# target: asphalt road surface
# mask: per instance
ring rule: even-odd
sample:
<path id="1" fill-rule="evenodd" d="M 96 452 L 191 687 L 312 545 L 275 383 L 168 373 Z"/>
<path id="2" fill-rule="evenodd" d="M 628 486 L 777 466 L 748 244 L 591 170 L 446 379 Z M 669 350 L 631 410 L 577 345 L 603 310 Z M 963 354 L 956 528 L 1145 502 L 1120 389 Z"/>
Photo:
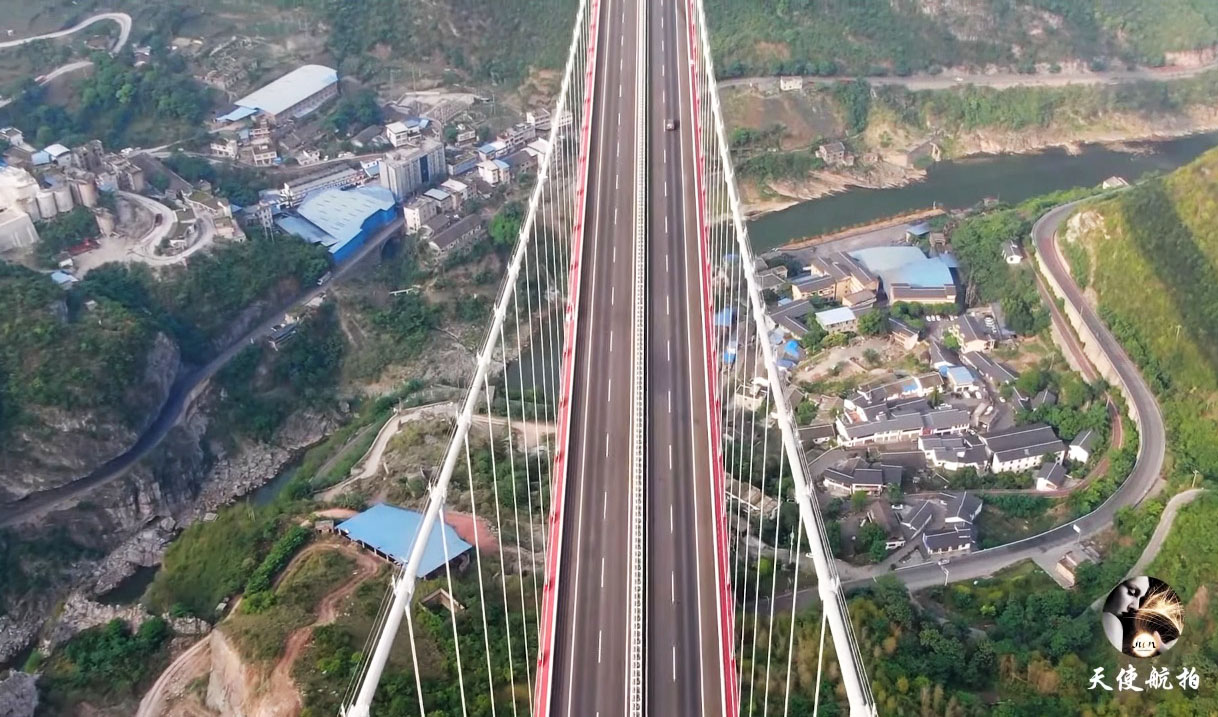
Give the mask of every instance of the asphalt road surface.
<path id="1" fill-rule="evenodd" d="M 1096 510 L 1070 523 L 1016 542 L 950 559 L 941 564 L 934 561 L 892 573 L 913 590 L 947 582 L 984 577 L 1012 564 L 1093 536 L 1110 525 L 1118 508 L 1139 503 L 1155 485 L 1164 462 L 1166 435 L 1163 420 L 1156 399 L 1135 365 L 1086 301 L 1073 279 L 1056 245 L 1056 233 L 1059 226 L 1077 206 L 1077 202 L 1055 208 L 1044 215 L 1034 226 L 1033 237 L 1039 261 L 1064 289 L 1067 303 L 1079 312 L 1090 329 L 1099 339 L 1101 349 L 1109 358 L 1132 399 L 1132 403 L 1139 417 L 1140 448 L 1133 470 L 1113 495 Z M 844 583 L 845 588 L 864 586 L 869 580 Z"/>
<path id="2" fill-rule="evenodd" d="M 648 229 L 647 442 L 647 698 L 649 715 L 689 717 L 725 714 L 718 614 L 713 489 L 708 424 L 709 419 L 694 161 L 695 156 L 690 77 L 688 25 L 684 0 L 661 0 L 649 6 Z M 667 120 L 678 121 L 676 131 L 665 130 Z"/>
<path id="3" fill-rule="evenodd" d="M 552 660 L 549 714 L 570 717 L 620 716 L 626 713 L 628 665 L 629 508 L 632 345 L 634 236 L 635 232 L 635 96 L 637 0 L 600 0 L 584 228 L 580 260 L 581 272 L 565 483 L 563 491 L 563 522 Z"/>

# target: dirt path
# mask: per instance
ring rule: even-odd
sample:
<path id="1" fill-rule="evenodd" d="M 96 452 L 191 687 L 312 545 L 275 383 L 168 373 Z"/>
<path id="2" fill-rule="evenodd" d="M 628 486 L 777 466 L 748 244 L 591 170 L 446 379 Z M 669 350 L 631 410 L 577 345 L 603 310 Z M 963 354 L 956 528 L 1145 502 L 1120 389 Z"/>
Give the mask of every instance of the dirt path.
<path id="1" fill-rule="evenodd" d="M 292 562 L 297 561 L 312 553 L 324 549 L 336 550 L 353 558 L 357 564 L 356 572 L 351 578 L 322 598 L 316 610 L 316 620 L 311 624 L 297 629 L 291 633 L 285 643 L 284 652 L 273 669 L 255 709 L 250 713 L 256 717 L 294 717 L 300 713 L 302 706 L 299 692 L 291 676 L 294 664 L 307 645 L 315 627 L 333 622 L 342 603 L 360 584 L 376 575 L 382 564 L 378 559 L 350 545 L 330 543 L 318 543 L 301 552 Z M 290 573 L 289 569 L 283 571 L 284 576 Z"/>
<path id="2" fill-rule="evenodd" d="M 208 633 L 174 660 L 165 670 L 140 702 L 136 717 L 160 717 L 166 713 L 167 702 L 182 695 L 190 682 L 199 676 L 207 674 L 211 658 L 210 645 L 211 639 Z"/>

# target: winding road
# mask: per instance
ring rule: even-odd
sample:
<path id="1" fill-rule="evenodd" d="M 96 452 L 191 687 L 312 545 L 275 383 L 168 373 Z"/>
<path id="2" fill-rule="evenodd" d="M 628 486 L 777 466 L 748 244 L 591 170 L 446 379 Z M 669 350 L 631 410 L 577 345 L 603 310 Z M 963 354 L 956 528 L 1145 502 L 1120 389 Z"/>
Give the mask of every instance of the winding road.
<path id="1" fill-rule="evenodd" d="M 132 466 L 151 452 L 166 436 L 205 387 L 206 382 L 247 346 L 261 340 L 282 318 L 284 314 L 322 294 L 380 247 L 403 226 L 404 220 L 399 218 L 380 230 L 348 262 L 334 268 L 332 278 L 325 285 L 308 287 L 296 297 L 266 314 L 267 318 L 238 338 L 208 363 L 202 367 L 179 376 L 171 388 L 159 415 L 131 448 L 97 468 L 92 473 L 55 488 L 30 494 L 18 500 L 0 505 L 0 528 L 38 518 L 66 502 L 79 499 L 90 492 L 123 476 Z"/>
<path id="2" fill-rule="evenodd" d="M 17 47 L 41 40 L 50 40 L 68 36 L 100 21 L 114 21 L 120 26 L 120 35 L 110 50 L 112 54 L 119 52 L 128 42 L 132 26 L 132 16 L 122 12 L 107 12 L 94 15 L 69 28 L 40 35 L 0 42 L 0 50 Z M 36 78 L 37 84 L 44 85 L 61 76 L 93 65 L 92 60 L 85 59 L 68 63 Z M 0 99 L 0 109 L 12 102 L 11 98 Z"/>
<path id="3" fill-rule="evenodd" d="M 1032 231 L 1040 269 L 1062 288 L 1068 308 L 1098 340 L 1097 348 L 1113 366 L 1117 380 L 1126 395 L 1139 429 L 1139 450 L 1133 470 L 1119 488 L 1096 510 L 1075 520 L 1037 535 L 1000 546 L 939 562 L 933 561 L 842 583 L 845 589 L 864 587 L 881 575 L 892 574 L 913 590 L 956 581 L 985 577 L 1013 564 L 1045 554 L 1093 536 L 1107 528 L 1120 508 L 1139 504 L 1154 488 L 1161 472 L 1165 456 L 1166 431 L 1157 401 L 1135 365 L 1086 301 L 1073 279 L 1056 243 L 1057 228 L 1084 200 L 1055 207 L 1037 221 Z M 816 601 L 815 589 L 800 592 L 795 601 L 800 605 Z M 784 602 L 790 598 L 786 596 L 777 599 Z"/>
<path id="4" fill-rule="evenodd" d="M 19 39 L 0 42 L 0 49 L 4 49 L 16 47 L 41 40 L 50 40 L 68 36 L 101 21 L 115 21 L 120 27 L 120 36 L 111 49 L 111 53 L 120 51 L 128 42 L 132 26 L 132 19 L 129 14 L 121 12 L 106 12 L 93 15 L 71 27 L 57 31 Z"/>

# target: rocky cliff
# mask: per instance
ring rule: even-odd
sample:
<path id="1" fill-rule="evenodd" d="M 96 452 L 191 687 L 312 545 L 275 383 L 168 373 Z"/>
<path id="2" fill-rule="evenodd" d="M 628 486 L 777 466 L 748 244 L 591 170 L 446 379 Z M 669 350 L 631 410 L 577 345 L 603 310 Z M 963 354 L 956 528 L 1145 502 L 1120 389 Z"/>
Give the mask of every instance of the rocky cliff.
<path id="1" fill-rule="evenodd" d="M 178 346 L 164 334 L 157 333 L 143 357 L 143 369 L 137 380 L 126 387 L 118 401 L 84 408 L 31 404 L 0 448 L 0 502 L 11 502 L 29 493 L 52 489 L 84 476 L 131 448 L 146 428 L 155 420 L 167 398 L 181 367 Z"/>

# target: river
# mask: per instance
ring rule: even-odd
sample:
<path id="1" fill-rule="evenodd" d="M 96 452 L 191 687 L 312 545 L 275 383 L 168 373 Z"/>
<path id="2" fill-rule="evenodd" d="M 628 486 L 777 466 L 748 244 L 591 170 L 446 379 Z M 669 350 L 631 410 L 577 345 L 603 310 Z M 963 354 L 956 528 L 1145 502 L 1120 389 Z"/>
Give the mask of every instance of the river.
<path id="1" fill-rule="evenodd" d="M 762 216 L 748 223 L 753 250 L 760 253 L 790 241 L 938 204 L 950 209 L 970 207 L 987 197 L 996 197 L 1004 202 L 1015 203 L 1031 197 L 1073 187 L 1097 185 L 1110 176 L 1117 175 L 1133 180 L 1151 171 L 1166 172 L 1186 164 L 1206 150 L 1218 145 L 1218 132 L 1158 142 L 1129 142 L 1124 145 L 1137 151 L 1120 151 L 1104 145 L 1085 145 L 1080 154 L 1072 155 L 1061 149 L 1051 149 L 1036 154 L 980 156 L 943 162 L 930 167 L 924 181 L 893 189 L 852 189 L 846 192 L 798 204 L 787 209 Z"/>

